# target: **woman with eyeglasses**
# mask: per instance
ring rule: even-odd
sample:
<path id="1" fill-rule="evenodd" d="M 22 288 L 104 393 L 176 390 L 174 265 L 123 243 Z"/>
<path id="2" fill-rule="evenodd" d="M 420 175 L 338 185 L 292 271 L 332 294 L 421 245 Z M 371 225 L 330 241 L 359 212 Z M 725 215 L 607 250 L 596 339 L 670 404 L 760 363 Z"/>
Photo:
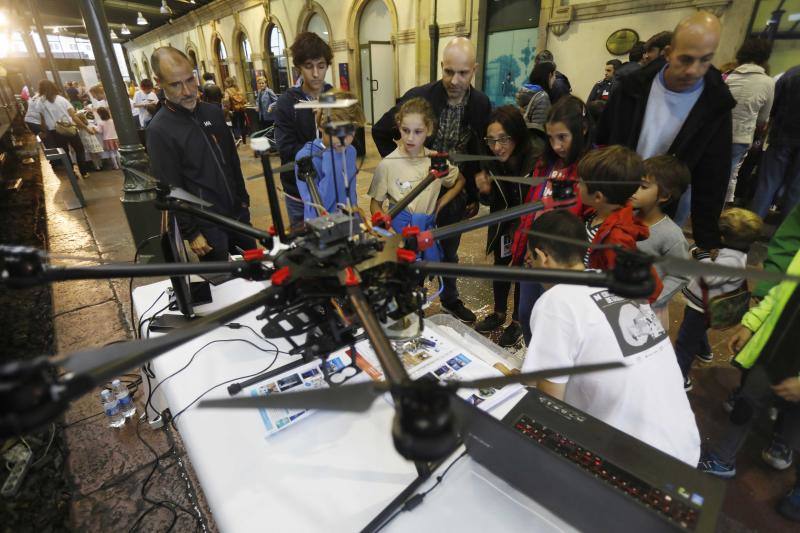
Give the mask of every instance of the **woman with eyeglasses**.
<path id="1" fill-rule="evenodd" d="M 540 152 L 535 149 L 519 108 L 511 105 L 494 108 L 490 116 L 484 140 L 488 148 L 499 160 L 486 163 L 480 173 L 476 175 L 476 184 L 479 190 L 481 203 L 489 205 L 491 213 L 521 204 L 528 193 L 529 186 L 491 179 L 493 175 L 504 176 L 530 176 Z M 494 265 L 508 265 L 511 261 L 511 247 L 517 221 L 509 221 L 488 227 L 486 254 L 494 254 Z M 487 333 L 504 325 L 507 318 L 508 298 L 512 283 L 504 281 L 494 281 L 492 285 L 494 297 L 494 311 L 475 325 L 477 331 Z M 522 338 L 522 329 L 516 315 L 519 299 L 519 285 L 515 284 L 513 306 L 510 323 L 504 330 L 499 341 L 500 346 L 508 347 L 516 345 Z"/>

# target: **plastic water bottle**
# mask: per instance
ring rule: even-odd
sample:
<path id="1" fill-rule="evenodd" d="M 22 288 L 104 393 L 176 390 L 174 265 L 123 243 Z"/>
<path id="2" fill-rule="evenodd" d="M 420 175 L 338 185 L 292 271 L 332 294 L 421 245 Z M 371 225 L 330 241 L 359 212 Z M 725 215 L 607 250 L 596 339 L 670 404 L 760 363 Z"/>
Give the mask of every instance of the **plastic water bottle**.
<path id="1" fill-rule="evenodd" d="M 119 410 L 125 418 L 130 418 L 135 414 L 136 408 L 129 393 L 127 386 L 121 383 L 119 379 L 112 380 L 112 388 L 118 403 Z"/>
<path id="2" fill-rule="evenodd" d="M 110 427 L 118 428 L 125 424 L 125 418 L 119 408 L 118 402 L 111 391 L 105 388 L 101 393 L 101 399 L 105 413 L 107 417 Z"/>

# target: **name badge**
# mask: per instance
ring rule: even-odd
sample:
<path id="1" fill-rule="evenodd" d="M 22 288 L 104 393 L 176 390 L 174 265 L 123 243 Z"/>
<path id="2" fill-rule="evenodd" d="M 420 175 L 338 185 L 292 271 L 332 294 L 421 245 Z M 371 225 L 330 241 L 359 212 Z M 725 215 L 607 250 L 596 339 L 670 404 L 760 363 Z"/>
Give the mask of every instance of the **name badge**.
<path id="1" fill-rule="evenodd" d="M 500 258 L 506 258 L 512 256 L 512 246 L 513 240 L 510 236 L 506 235 L 502 235 L 500 243 L 501 246 L 500 251 Z"/>

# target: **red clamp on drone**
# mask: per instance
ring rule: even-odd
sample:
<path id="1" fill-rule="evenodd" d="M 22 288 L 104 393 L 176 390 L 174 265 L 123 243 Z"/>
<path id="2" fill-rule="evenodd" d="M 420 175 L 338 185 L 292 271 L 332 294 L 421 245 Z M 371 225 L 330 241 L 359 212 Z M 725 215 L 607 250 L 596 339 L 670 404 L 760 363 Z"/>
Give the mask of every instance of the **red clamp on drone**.
<path id="1" fill-rule="evenodd" d="M 419 227 L 415 226 L 407 226 L 402 229 L 402 237 L 405 238 L 415 237 L 419 235 L 420 231 Z"/>
<path id="2" fill-rule="evenodd" d="M 378 211 L 373 214 L 371 221 L 374 226 L 381 227 L 388 230 L 391 226 L 391 217 L 383 212 Z"/>
<path id="3" fill-rule="evenodd" d="M 423 251 L 428 249 L 432 247 L 435 243 L 431 230 L 418 233 L 420 234 L 417 237 L 417 245 L 419 251 Z"/>
<path id="4" fill-rule="evenodd" d="M 437 152 L 429 155 L 431 161 L 431 165 L 429 171 L 438 178 L 441 178 L 447 175 L 449 171 L 448 159 L 449 155 L 447 152 Z"/>
<path id="5" fill-rule="evenodd" d="M 417 255 L 413 250 L 398 248 L 396 254 L 398 262 L 403 263 L 412 263 L 416 261 Z"/>
<path id="6" fill-rule="evenodd" d="M 255 249 L 251 249 L 243 251 L 242 256 L 244 260 L 249 262 L 252 261 L 256 261 L 262 259 L 266 254 L 264 249 L 257 248 Z"/>
<path id="7" fill-rule="evenodd" d="M 289 279 L 291 275 L 291 272 L 288 266 L 285 266 L 274 272 L 270 278 L 271 284 L 276 286 L 280 286 L 285 284 Z"/>
<path id="8" fill-rule="evenodd" d="M 360 283 L 360 279 L 359 277 L 353 268 L 348 266 L 345 270 L 344 277 L 344 285 L 349 287 L 354 286 L 358 286 Z"/>

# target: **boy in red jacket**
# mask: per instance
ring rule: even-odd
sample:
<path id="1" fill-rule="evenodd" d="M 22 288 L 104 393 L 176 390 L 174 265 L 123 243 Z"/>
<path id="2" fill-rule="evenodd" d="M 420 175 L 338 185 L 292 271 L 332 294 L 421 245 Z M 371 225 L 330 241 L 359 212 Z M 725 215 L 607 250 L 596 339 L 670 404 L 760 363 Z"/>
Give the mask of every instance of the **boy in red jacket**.
<path id="1" fill-rule="evenodd" d="M 578 163 L 578 174 L 580 178 L 580 192 L 584 210 L 584 218 L 588 239 L 591 244 L 613 244 L 636 251 L 636 242 L 648 238 L 650 230 L 645 223 L 635 215 L 629 199 L 636 192 L 645 173 L 643 161 L 637 153 L 621 145 L 613 145 L 589 153 Z M 614 268 L 617 252 L 612 249 L 602 249 L 588 248 L 584 257 L 584 263 L 587 268 L 609 270 Z M 653 295 L 657 297 L 662 289 L 661 281 L 653 268 L 653 274 L 656 284 Z"/>

